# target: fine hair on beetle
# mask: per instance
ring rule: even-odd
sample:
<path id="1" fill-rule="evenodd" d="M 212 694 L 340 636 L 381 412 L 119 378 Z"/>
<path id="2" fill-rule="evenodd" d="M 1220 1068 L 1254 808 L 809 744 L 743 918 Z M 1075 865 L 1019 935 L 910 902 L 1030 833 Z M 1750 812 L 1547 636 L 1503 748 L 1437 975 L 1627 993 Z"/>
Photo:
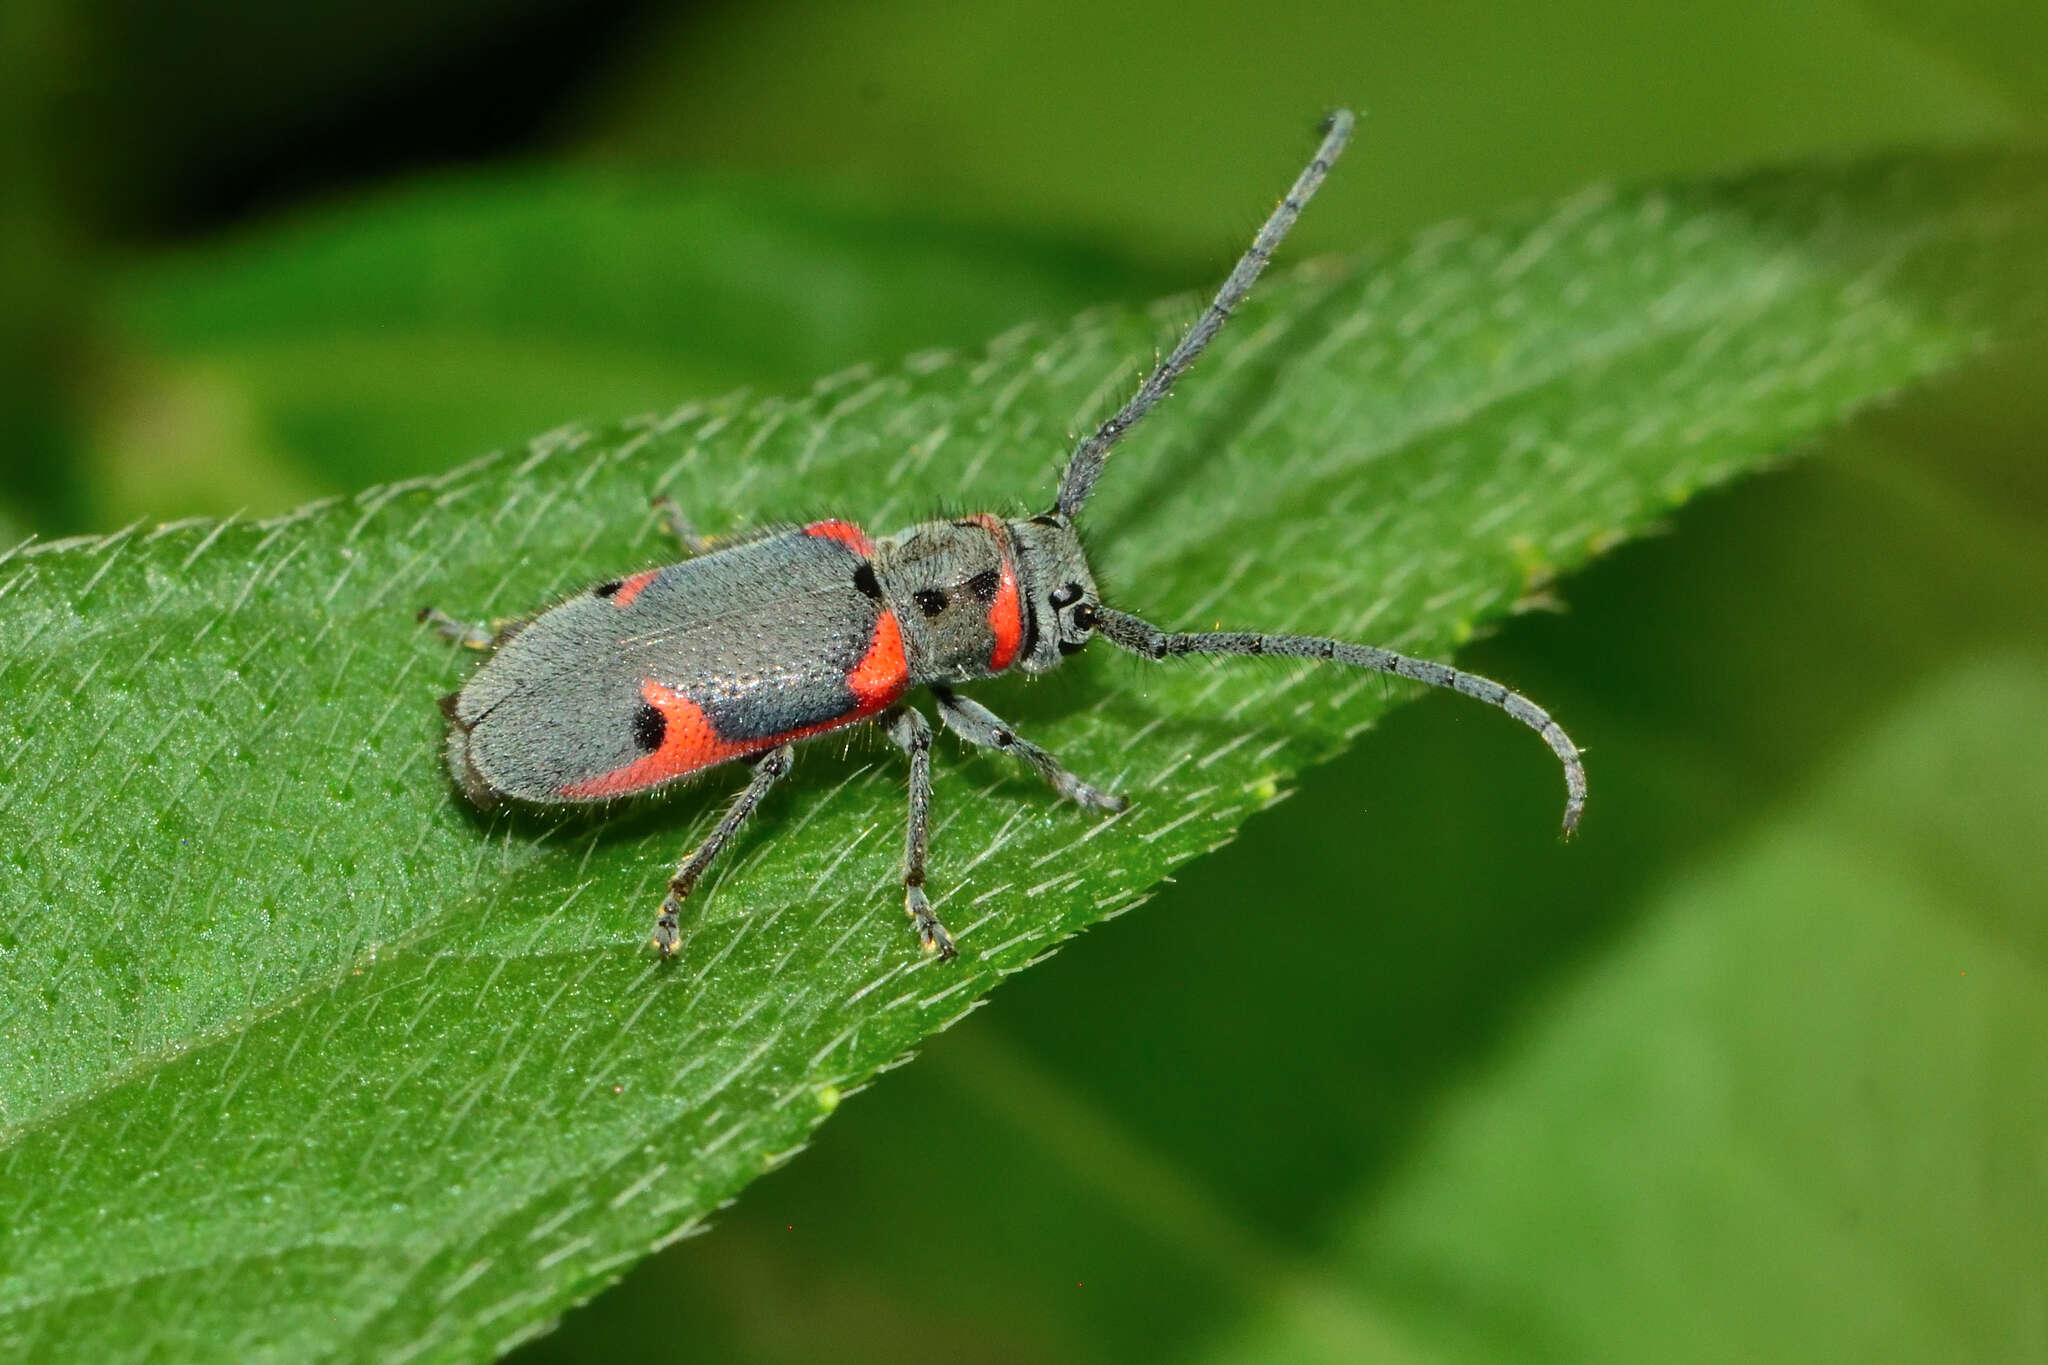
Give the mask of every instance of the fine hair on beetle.
<path id="1" fill-rule="evenodd" d="M 907 757 L 909 772 L 903 868 L 905 910 L 924 953 L 951 959 L 958 949 L 925 892 L 931 818 L 931 724 L 906 696 L 922 688 L 958 740 L 1015 756 L 1072 804 L 1102 813 L 1122 812 L 1129 799 L 1083 780 L 957 687 L 1006 673 L 1045 674 L 1098 638 L 1147 660 L 1227 655 L 1327 662 L 1449 689 L 1499 708 L 1537 733 L 1560 762 L 1565 780 L 1564 834 L 1576 830 L 1587 796 L 1579 750 L 1544 709 L 1504 685 L 1440 663 L 1325 637 L 1240 630 L 1170 632 L 1103 602 L 1076 527 L 1113 449 L 1164 399 L 1231 317 L 1347 143 L 1355 116 L 1340 110 L 1326 120 L 1320 145 L 1204 310 L 1122 406 L 1074 447 L 1045 511 L 1021 517 L 951 510 L 883 536 L 836 517 L 735 537 L 702 538 L 671 499 L 655 503 L 687 558 L 605 581 L 501 630 L 466 624 L 429 607 L 419 617 L 459 643 L 493 651 L 458 692 L 445 696 L 447 770 L 459 791 L 477 806 L 590 804 L 648 791 L 732 761 L 746 763 L 751 775 L 710 833 L 676 867 L 657 912 L 650 943 L 666 958 L 681 950 L 683 902 L 772 787 L 791 770 L 798 742 L 871 722 Z"/>

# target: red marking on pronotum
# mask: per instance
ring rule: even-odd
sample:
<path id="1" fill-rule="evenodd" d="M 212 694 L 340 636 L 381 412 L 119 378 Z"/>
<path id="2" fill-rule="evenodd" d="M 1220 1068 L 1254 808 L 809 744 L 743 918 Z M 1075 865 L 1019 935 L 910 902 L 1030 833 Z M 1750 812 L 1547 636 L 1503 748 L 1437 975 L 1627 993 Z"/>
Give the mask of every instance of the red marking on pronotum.
<path id="1" fill-rule="evenodd" d="M 850 711 L 823 722 L 777 734 L 735 741 L 723 738 L 700 706 L 686 695 L 652 678 L 642 681 L 641 696 L 662 715 L 664 723 L 662 744 L 654 752 L 609 772 L 561 788 L 561 795 L 573 799 L 598 799 L 641 791 L 713 765 L 845 726 L 891 706 L 908 688 L 909 674 L 899 626 L 892 612 L 881 613 L 867 652 L 846 678 L 856 704 Z"/>
<path id="2" fill-rule="evenodd" d="M 994 639 L 989 665 L 991 672 L 1000 672 L 1014 663 L 1022 643 L 1022 625 L 1021 606 L 1013 553 L 1008 534 L 999 518 L 991 514 L 978 514 L 965 519 L 986 528 L 997 542 L 1000 554 L 1000 577 L 998 589 L 989 609 L 988 620 Z"/>
<path id="3" fill-rule="evenodd" d="M 872 541 L 860 527 L 844 520 L 833 519 L 809 524 L 804 529 L 806 535 L 838 541 L 863 557 L 872 556 L 874 549 Z"/>
<path id="4" fill-rule="evenodd" d="M 641 572 L 624 579 L 617 590 L 611 596 L 610 600 L 615 607 L 623 609 L 630 605 L 643 589 L 657 577 L 662 570 L 656 569 Z"/>

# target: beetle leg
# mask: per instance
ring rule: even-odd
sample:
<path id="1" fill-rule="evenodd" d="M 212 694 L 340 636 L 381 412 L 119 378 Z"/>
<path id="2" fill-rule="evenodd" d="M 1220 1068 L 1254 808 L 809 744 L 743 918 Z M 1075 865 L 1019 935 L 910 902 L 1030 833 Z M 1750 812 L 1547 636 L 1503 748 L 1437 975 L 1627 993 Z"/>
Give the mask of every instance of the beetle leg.
<path id="1" fill-rule="evenodd" d="M 433 607 L 422 607 L 415 618 L 420 622 L 431 625 L 438 634 L 451 641 L 472 649 L 493 649 L 503 645 L 525 628 L 530 618 L 497 619 L 487 625 L 462 622 Z"/>
<path id="2" fill-rule="evenodd" d="M 692 558 L 706 553 L 713 547 L 711 541 L 697 532 L 675 500 L 668 495 L 662 494 L 652 499 L 652 505 L 659 514 L 663 525 L 677 540 L 686 554 Z"/>
<path id="3" fill-rule="evenodd" d="M 470 648 L 489 649 L 495 641 L 495 634 L 489 626 L 461 622 L 435 607 L 421 607 L 416 619 L 420 622 L 431 625 L 436 632 L 449 640 Z"/>
<path id="4" fill-rule="evenodd" d="M 988 709 L 939 685 L 930 688 L 938 702 L 942 723 L 968 743 L 1013 754 L 1031 766 L 1061 796 L 1084 807 L 1116 813 L 1128 808 L 1128 798 L 1097 789 L 1066 770 L 1052 754 L 1017 735 L 1014 729 Z"/>
<path id="5" fill-rule="evenodd" d="M 910 762 L 908 817 L 904 865 L 906 913 L 912 920 L 923 950 L 949 960 L 957 954 L 952 938 L 930 907 L 924 888 L 930 817 L 930 769 L 931 729 L 923 714 L 913 708 L 899 706 L 882 716 L 889 738 L 908 755 Z"/>
<path id="6" fill-rule="evenodd" d="M 680 864 L 671 879 L 659 911 L 651 941 L 664 958 L 674 956 L 680 945 L 679 918 L 682 904 L 700 877 L 778 779 L 793 767 L 793 748 L 787 744 L 771 749 L 753 762 L 753 775 L 747 786 L 739 793 L 718 824 L 690 856 Z"/>

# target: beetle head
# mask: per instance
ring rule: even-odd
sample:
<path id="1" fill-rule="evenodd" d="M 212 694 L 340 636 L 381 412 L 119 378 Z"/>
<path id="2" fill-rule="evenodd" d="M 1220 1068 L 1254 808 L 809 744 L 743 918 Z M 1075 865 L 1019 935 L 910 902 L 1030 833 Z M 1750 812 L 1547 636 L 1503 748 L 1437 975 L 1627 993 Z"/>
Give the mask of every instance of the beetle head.
<path id="1" fill-rule="evenodd" d="M 1026 617 L 1024 649 L 1017 665 L 1028 673 L 1041 673 L 1057 667 L 1067 655 L 1080 651 L 1093 636 L 1099 594 L 1080 541 L 1068 519 L 1053 513 L 1004 523 L 1014 545 L 1022 611 Z"/>

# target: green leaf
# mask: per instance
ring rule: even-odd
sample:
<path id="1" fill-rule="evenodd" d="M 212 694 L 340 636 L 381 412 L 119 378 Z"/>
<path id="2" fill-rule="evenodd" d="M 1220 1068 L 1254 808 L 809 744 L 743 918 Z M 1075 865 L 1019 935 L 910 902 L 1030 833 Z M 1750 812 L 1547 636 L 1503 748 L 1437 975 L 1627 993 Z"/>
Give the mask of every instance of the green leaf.
<path id="1" fill-rule="evenodd" d="M 709 821 L 729 783 L 718 781 L 603 823 L 474 820 L 444 787 L 432 701 L 463 665 L 410 620 L 422 600 L 477 617 L 508 614 L 663 553 L 645 497 L 670 490 L 713 532 L 832 509 L 881 528 L 952 505 L 1031 507 L 1073 432 L 1104 411 L 1194 305 L 1185 299 L 1147 316 L 1114 311 L 1002 338 L 986 351 L 837 376 L 800 401 L 716 402 L 609 429 L 557 433 L 527 452 L 266 523 L 185 525 L 15 555 L 0 565 L 7 751 L 0 1184 L 0 1342 L 97 1358 L 363 1355 L 470 1359 L 524 1337 L 791 1154 L 839 1100 L 1068 934 L 1131 906 L 1388 708 L 1400 691 L 1377 680 L 1274 667 L 1160 669 L 1093 651 L 1045 686 L 993 685 L 980 695 L 1070 762 L 1136 798 L 1118 820 L 1084 819 L 990 756 L 950 754 L 939 766 L 933 889 L 964 950 L 951 967 L 919 960 L 899 914 L 900 768 L 861 740 L 810 745 L 719 878 L 701 891 L 684 959 L 656 964 L 639 947 L 667 867 Z M 1501 227 L 1445 226 L 1386 258 L 1322 263 L 1274 280 L 1110 471 L 1089 523 L 1111 600 L 1171 623 L 1311 628 L 1437 654 L 1661 512 L 2040 317 L 2048 208 L 2040 161 L 1932 155 L 1626 194 L 1599 189 Z M 1526 732 L 1497 719 L 1502 765 L 1550 763 Z M 906 1154 L 906 1191 L 944 1185 Z M 1600 832 L 1598 766 L 1587 838 Z"/>

